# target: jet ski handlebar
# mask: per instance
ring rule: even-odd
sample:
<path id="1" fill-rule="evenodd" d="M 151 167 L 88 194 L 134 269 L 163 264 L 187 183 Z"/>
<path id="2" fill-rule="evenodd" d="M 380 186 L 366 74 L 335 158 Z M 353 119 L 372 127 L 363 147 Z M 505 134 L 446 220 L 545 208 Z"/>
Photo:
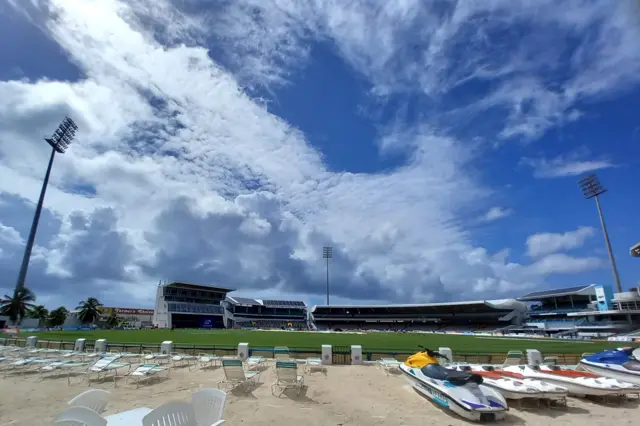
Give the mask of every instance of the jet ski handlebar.
<path id="1" fill-rule="evenodd" d="M 436 357 L 443 358 L 449 361 L 452 361 L 446 355 L 442 354 L 437 351 L 434 351 L 425 347 L 421 345 L 418 345 L 418 347 L 422 349 L 428 355 L 435 358 Z"/>

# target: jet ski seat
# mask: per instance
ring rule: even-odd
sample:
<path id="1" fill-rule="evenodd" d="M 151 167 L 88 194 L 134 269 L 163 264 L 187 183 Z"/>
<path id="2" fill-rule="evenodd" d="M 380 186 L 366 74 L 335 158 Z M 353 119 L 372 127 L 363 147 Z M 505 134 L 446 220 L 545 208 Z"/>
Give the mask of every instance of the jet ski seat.
<path id="1" fill-rule="evenodd" d="M 468 383 L 482 384 L 483 380 L 482 376 L 467 372 L 448 369 L 438 364 L 431 364 L 422 368 L 421 371 L 425 376 L 438 380 L 445 380 L 457 386 L 462 386 Z"/>
<path id="2" fill-rule="evenodd" d="M 622 366 L 629 370 L 634 371 L 640 371 L 640 361 L 635 360 L 631 360 L 622 364 Z"/>

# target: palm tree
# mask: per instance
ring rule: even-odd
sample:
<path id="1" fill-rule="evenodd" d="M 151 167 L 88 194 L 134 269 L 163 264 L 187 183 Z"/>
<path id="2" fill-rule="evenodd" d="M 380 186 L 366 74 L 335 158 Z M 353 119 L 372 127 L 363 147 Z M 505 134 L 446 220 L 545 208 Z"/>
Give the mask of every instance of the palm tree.
<path id="1" fill-rule="evenodd" d="M 8 316 L 11 322 L 18 325 L 21 321 L 35 306 L 32 302 L 36 301 L 36 296 L 32 291 L 25 287 L 21 287 L 15 289 L 12 297 L 5 295 L 5 299 L 0 304 L 0 315 Z"/>
<path id="2" fill-rule="evenodd" d="M 45 324 L 47 320 L 49 315 L 49 311 L 42 305 L 37 305 L 39 306 L 35 306 L 29 313 L 28 316 L 32 318 L 37 318 L 39 321 L 39 325 L 43 325 Z"/>
<path id="3" fill-rule="evenodd" d="M 55 327 L 63 325 L 68 315 L 68 310 L 62 306 L 54 310 L 49 313 L 48 322 L 50 326 Z"/>
<path id="4" fill-rule="evenodd" d="M 99 318 L 101 311 L 102 304 L 95 298 L 89 297 L 86 301 L 82 301 L 77 308 L 80 310 L 78 314 L 78 319 L 83 323 L 93 323 Z"/>
<path id="5" fill-rule="evenodd" d="M 106 323 L 107 327 L 112 328 L 114 328 L 118 326 L 119 324 L 119 320 L 115 313 L 112 313 L 108 318 L 107 316 Z"/>

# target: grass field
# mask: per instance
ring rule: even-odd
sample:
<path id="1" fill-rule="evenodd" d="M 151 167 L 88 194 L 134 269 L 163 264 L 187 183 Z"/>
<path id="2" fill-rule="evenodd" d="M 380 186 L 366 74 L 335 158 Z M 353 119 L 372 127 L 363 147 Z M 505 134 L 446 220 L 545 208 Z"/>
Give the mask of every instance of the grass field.
<path id="1" fill-rule="evenodd" d="M 37 335 L 39 340 L 60 341 L 73 341 L 78 338 L 85 338 L 89 340 L 104 338 L 111 344 L 158 344 L 165 340 L 171 340 L 176 345 L 192 345 L 200 347 L 214 346 L 219 347 L 236 347 L 239 342 L 248 342 L 251 348 L 271 348 L 275 346 L 287 346 L 292 349 L 319 349 L 322 344 L 330 344 L 336 346 L 362 345 L 364 351 L 395 351 L 402 352 L 415 350 L 420 345 L 435 348 L 442 346 L 449 347 L 455 352 L 473 354 L 505 353 L 509 350 L 539 349 L 542 353 L 567 354 L 580 354 L 586 352 L 596 352 L 604 349 L 619 347 L 620 343 L 612 342 L 566 341 L 547 339 L 520 339 L 496 337 L 450 335 L 403 333 L 367 333 L 361 334 L 345 333 L 293 332 L 269 331 L 231 330 L 100 330 L 96 331 L 68 331 L 21 334 L 19 338 L 25 338 L 29 335 Z"/>

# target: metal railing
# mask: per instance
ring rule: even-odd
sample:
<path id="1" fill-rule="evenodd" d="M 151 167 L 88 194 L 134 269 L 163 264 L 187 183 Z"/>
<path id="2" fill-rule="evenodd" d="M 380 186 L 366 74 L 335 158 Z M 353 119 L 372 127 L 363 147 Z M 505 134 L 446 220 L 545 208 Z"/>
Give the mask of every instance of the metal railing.
<path id="1" fill-rule="evenodd" d="M 201 353 L 214 354 L 220 356 L 235 356 L 237 352 L 237 346 L 193 345 L 175 344 L 173 350 L 176 352 L 197 355 Z M 506 353 L 459 352 L 454 353 L 453 362 L 461 362 L 483 364 L 501 364 L 505 361 Z M 381 358 L 392 357 L 403 360 L 416 351 L 415 349 L 400 349 L 392 350 L 380 348 L 363 348 L 363 361 L 375 361 Z M 107 342 L 107 351 L 134 353 L 142 353 L 146 351 L 160 352 L 161 343 L 119 343 Z M 332 363 L 336 365 L 346 365 L 351 364 L 351 346 L 337 346 L 332 346 Z M 294 358 L 321 357 L 321 347 L 289 347 L 289 353 Z M 71 341 L 43 340 L 37 342 L 37 348 L 68 350 L 73 350 L 75 342 Z M 582 355 L 576 354 L 544 353 L 545 357 L 557 357 L 559 365 L 577 365 Z M 249 356 L 262 356 L 266 358 L 274 358 L 274 347 L 249 347 Z M 0 338 L 0 345 L 26 346 L 26 339 L 15 337 Z M 85 344 L 85 352 L 93 352 L 95 345 L 95 340 L 86 339 Z M 523 355 L 522 362 L 526 362 L 526 355 Z"/>

